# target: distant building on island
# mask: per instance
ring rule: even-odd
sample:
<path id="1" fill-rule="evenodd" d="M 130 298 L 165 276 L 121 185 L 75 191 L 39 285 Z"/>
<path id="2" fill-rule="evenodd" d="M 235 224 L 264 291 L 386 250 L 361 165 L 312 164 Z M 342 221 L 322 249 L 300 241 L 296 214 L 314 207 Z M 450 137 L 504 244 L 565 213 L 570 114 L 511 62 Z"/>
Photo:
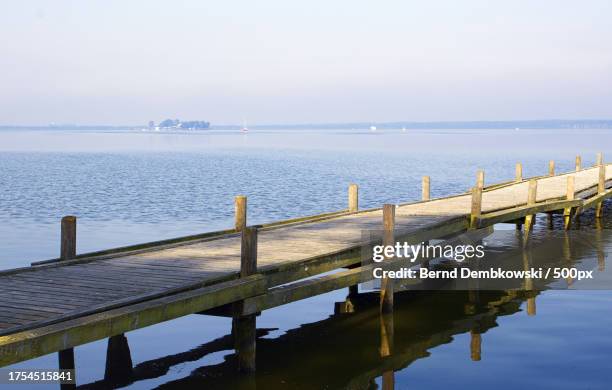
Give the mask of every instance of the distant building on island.
<path id="1" fill-rule="evenodd" d="M 208 129 L 210 128 L 210 122 L 204 121 L 181 121 L 178 119 L 165 119 L 156 126 L 154 121 L 149 121 L 148 126 L 151 129 L 163 129 L 165 130 L 172 129 L 199 130 Z"/>

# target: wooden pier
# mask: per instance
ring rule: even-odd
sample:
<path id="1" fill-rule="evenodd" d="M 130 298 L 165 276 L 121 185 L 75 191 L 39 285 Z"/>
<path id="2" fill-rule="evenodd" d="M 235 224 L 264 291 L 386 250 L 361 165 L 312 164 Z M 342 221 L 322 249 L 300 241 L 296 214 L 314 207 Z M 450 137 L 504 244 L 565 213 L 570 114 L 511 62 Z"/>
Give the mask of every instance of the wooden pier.
<path id="1" fill-rule="evenodd" d="M 240 371 L 251 372 L 255 370 L 256 315 L 263 310 L 356 284 L 372 278 L 373 264 L 362 264 L 361 250 L 365 245 L 393 238 L 415 243 L 452 236 L 469 230 L 486 228 L 498 223 L 514 223 L 528 235 L 536 213 L 562 213 L 566 229 L 588 208 L 595 208 L 596 218 L 603 217 L 603 201 L 612 196 L 612 170 L 600 154 L 594 167 L 582 167 L 582 158 L 576 158 L 576 171 L 556 174 L 554 162 L 549 163 L 547 175 L 524 179 L 521 165 L 517 164 L 515 178 L 509 182 L 486 185 L 484 171 L 475 175 L 473 188 L 458 195 L 435 199 L 430 197 L 430 188 L 435 186 L 435 176 L 423 178 L 422 200 L 359 211 L 357 185 L 350 185 L 347 210 L 256 226 L 247 225 L 247 199 L 243 195 L 236 198 L 236 223 L 233 229 L 78 255 L 76 248 L 76 218 L 70 216 L 62 218 L 60 258 L 34 263 L 29 267 L 0 271 L 0 367 L 59 351 L 61 368 L 74 366 L 73 347 L 109 337 L 114 348 L 121 350 L 123 333 L 195 313 L 221 314 L 233 317 L 234 336 Z M 393 288 L 387 288 L 384 279 L 381 291 L 381 311 L 393 310 Z M 377 232 L 381 235 L 365 238 L 364 232 Z M 396 261 L 375 264 L 391 268 Z"/>

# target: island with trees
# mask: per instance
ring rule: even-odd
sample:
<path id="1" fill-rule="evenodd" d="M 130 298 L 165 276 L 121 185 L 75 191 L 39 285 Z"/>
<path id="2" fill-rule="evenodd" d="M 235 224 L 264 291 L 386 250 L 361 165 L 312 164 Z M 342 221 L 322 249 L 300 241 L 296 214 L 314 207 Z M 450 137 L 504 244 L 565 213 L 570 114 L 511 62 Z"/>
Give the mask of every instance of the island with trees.
<path id="1" fill-rule="evenodd" d="M 182 121 L 178 119 L 165 119 L 156 126 L 154 121 L 150 121 L 148 125 L 150 129 L 161 129 L 165 130 L 172 129 L 199 130 L 204 130 L 210 128 L 210 122 L 204 121 Z"/>

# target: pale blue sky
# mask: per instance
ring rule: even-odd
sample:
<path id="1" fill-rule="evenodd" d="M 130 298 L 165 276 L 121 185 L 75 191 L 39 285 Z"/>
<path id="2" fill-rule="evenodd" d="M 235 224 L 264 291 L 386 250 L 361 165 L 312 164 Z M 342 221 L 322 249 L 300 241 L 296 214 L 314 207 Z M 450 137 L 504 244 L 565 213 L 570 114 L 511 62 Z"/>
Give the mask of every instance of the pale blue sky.
<path id="1" fill-rule="evenodd" d="M 536 0 L 493 1 L 489 0 L 353 1 L 168 1 L 92 0 L 16 1 L 0 0 L 0 51 L 0 124 L 45 124 L 51 122 L 134 124 L 171 117 L 209 120 L 215 123 L 239 123 L 244 117 L 251 123 L 296 123 L 311 122 L 425 120 L 472 120 L 612 117 L 612 2 L 608 0 Z"/>

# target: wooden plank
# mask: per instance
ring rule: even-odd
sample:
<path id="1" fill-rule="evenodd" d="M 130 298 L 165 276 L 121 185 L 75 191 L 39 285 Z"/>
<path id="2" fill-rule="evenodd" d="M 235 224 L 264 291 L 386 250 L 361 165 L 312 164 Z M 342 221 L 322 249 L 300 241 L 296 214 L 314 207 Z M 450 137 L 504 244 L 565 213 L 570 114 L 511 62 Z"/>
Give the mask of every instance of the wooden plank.
<path id="1" fill-rule="evenodd" d="M 108 311 L 50 325 L 32 330 L 0 336 L 0 366 L 4 366 L 43 355 L 123 333 L 215 307 L 249 297 L 261 294 L 266 290 L 264 277 L 257 275 L 253 276 L 181 293 Z"/>

